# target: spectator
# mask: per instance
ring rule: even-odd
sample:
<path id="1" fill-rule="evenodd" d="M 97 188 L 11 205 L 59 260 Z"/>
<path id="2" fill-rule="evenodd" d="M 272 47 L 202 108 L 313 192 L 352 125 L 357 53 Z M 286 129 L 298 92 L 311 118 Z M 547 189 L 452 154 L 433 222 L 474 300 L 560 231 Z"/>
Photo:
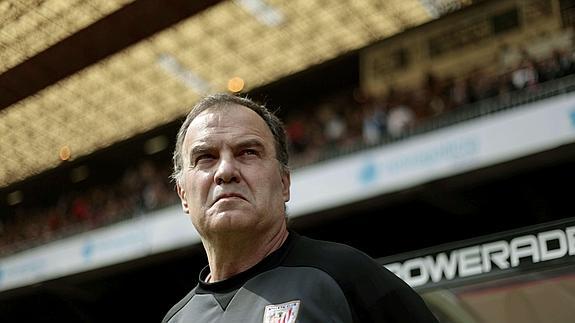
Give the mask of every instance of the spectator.
<path id="1" fill-rule="evenodd" d="M 363 105 L 363 109 L 362 136 L 364 143 L 371 145 L 378 143 L 386 133 L 386 122 L 387 122 L 384 110 L 385 103 L 382 100 L 378 101 L 374 100 Z"/>
<path id="2" fill-rule="evenodd" d="M 519 90 L 526 88 L 534 89 L 538 81 L 538 74 L 535 68 L 535 64 L 529 59 L 523 59 L 519 66 L 516 70 L 512 72 L 511 77 L 512 83 L 515 89 Z"/>
<path id="3" fill-rule="evenodd" d="M 392 106 L 391 106 L 387 114 L 387 130 L 390 135 L 394 138 L 400 137 L 402 135 L 415 123 L 416 117 L 415 113 L 411 107 L 401 102 L 401 100 Z M 402 99 L 405 97 L 401 96 Z"/>

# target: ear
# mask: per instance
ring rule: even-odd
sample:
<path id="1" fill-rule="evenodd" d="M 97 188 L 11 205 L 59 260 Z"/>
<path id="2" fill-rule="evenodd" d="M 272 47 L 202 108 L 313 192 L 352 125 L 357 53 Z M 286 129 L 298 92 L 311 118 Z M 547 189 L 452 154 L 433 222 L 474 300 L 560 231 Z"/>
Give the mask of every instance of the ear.
<path id="1" fill-rule="evenodd" d="M 189 214 L 189 207 L 188 203 L 186 199 L 186 193 L 184 189 L 178 184 L 176 184 L 176 186 L 177 192 L 180 198 L 183 211 L 185 212 L 183 213 Z"/>
<path id="2" fill-rule="evenodd" d="M 290 186 L 291 182 L 290 177 L 290 172 L 288 171 L 281 171 L 282 189 L 282 194 L 284 198 L 284 202 L 288 202 L 290 199 Z"/>

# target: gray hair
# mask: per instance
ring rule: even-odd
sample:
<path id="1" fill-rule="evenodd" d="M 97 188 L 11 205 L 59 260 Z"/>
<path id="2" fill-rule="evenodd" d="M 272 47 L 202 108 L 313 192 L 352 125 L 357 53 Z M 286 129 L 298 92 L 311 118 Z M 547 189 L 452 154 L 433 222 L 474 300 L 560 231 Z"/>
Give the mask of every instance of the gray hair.
<path id="1" fill-rule="evenodd" d="M 241 97 L 225 93 L 219 93 L 204 97 L 193 106 L 178 132 L 176 143 L 173 155 L 173 162 L 174 168 L 171 178 L 178 183 L 182 175 L 183 165 L 182 152 L 184 139 L 190 124 L 199 114 L 208 109 L 214 107 L 221 108 L 236 105 L 243 106 L 252 110 L 258 114 L 266 123 L 274 138 L 276 154 L 276 158 L 279 162 L 283 172 L 289 172 L 288 164 L 289 160 L 287 145 L 286 133 L 283 124 L 276 115 L 264 106 L 254 102 L 246 97 Z"/>

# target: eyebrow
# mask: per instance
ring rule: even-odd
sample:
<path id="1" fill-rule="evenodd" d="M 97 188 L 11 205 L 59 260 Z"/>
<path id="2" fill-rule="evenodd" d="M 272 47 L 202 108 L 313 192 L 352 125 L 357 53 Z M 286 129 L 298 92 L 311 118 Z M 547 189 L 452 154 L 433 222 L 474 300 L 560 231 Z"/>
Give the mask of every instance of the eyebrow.
<path id="1" fill-rule="evenodd" d="M 234 149 L 243 149 L 253 147 L 257 148 L 261 150 L 265 150 L 265 146 L 260 140 L 256 139 L 247 139 L 245 140 L 241 140 L 237 143 L 233 144 Z M 196 156 L 211 152 L 214 149 L 212 145 L 204 143 L 194 146 L 189 153 L 190 161 L 193 165 L 193 157 Z"/>
<path id="2" fill-rule="evenodd" d="M 212 146 L 204 144 L 201 144 L 193 147 L 192 148 L 189 154 L 190 158 L 190 161 L 193 162 L 192 157 L 195 156 L 203 154 L 209 152 L 213 149 Z"/>
<path id="3" fill-rule="evenodd" d="M 235 145 L 236 148 L 243 149 L 253 147 L 257 148 L 261 150 L 265 150 L 265 145 L 260 141 L 262 140 L 254 139 L 247 139 L 241 141 Z"/>

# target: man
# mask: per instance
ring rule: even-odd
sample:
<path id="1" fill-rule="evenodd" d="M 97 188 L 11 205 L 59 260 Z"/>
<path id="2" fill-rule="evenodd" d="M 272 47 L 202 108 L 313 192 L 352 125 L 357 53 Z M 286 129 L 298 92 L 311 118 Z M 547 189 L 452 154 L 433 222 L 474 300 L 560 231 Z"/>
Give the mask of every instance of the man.
<path id="1" fill-rule="evenodd" d="M 174 157 L 174 177 L 184 212 L 188 214 L 200 235 L 209 263 L 200 273 L 198 285 L 166 314 L 164 322 L 407 322 L 437 322 L 420 297 L 400 279 L 360 251 L 344 245 L 305 238 L 287 229 L 285 206 L 290 197 L 290 177 L 285 133 L 281 122 L 265 108 L 247 99 L 225 94 L 218 94 L 205 98 L 193 107 L 178 133 Z"/>

